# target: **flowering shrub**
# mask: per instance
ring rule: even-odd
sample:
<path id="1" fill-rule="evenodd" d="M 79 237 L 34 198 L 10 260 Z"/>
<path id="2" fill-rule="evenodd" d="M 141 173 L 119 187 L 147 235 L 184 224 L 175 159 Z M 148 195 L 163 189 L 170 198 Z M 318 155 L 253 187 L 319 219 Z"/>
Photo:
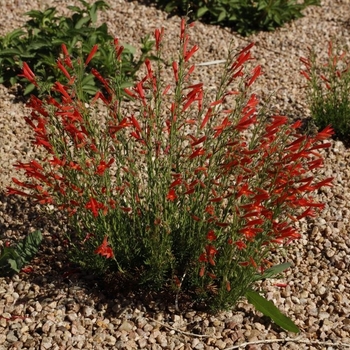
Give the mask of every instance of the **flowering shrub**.
<path id="1" fill-rule="evenodd" d="M 350 135 L 350 69 L 350 63 L 345 50 L 341 53 L 336 51 L 330 41 L 328 48 L 328 58 L 327 62 L 320 62 L 317 58 L 315 52 L 311 51 L 308 58 L 302 57 L 301 61 L 306 67 L 300 72 L 308 81 L 308 94 L 311 113 L 313 119 L 319 130 L 331 124 L 334 129 L 336 136 L 348 143 Z"/>
<path id="2" fill-rule="evenodd" d="M 214 310 L 232 307 L 246 294 L 253 303 L 257 298 L 252 289 L 256 281 L 282 271 L 287 265 L 274 267 L 274 257 L 279 249 L 300 237 L 293 223 L 307 216 L 313 216 L 324 206 L 313 198 L 313 191 L 331 184 L 332 179 L 320 179 L 311 172 L 324 164 L 318 150 L 329 147 L 330 143 L 324 141 L 333 133 L 329 127 L 311 138 L 298 133 L 299 121 L 290 126 L 286 117 L 277 115 L 268 117 L 258 109 L 259 100 L 256 94 L 250 92 L 252 86 L 261 73 L 260 65 L 252 69 L 246 67 L 252 59 L 250 44 L 237 54 L 230 51 L 215 98 L 211 101 L 205 100 L 206 93 L 202 83 L 192 83 L 191 79 L 195 66 L 189 62 L 199 47 L 189 45 L 189 27 L 183 19 L 181 23 L 179 57 L 171 66 L 174 84 L 163 86 L 161 75 L 165 69 L 159 58 L 153 65 L 146 59 L 144 77 L 131 88 L 123 91 L 131 100 L 126 105 L 116 82 L 103 77 L 93 68 L 91 72 L 105 87 L 86 105 L 78 97 L 80 74 L 93 56 L 93 51 L 84 62 L 74 61 L 66 54 L 58 68 L 67 76 L 67 84 L 56 83 L 53 88 L 62 95 L 59 102 L 50 96 L 40 99 L 33 95 L 29 103 L 33 113 L 25 119 L 34 132 L 33 144 L 43 150 L 46 155 L 40 160 L 14 164 L 17 169 L 25 172 L 28 182 L 12 179 L 17 186 L 8 188 L 8 193 L 34 197 L 38 203 L 52 205 L 67 212 L 73 230 L 69 236 L 74 260 L 90 271 L 106 273 L 118 271 L 138 283 L 154 289 L 164 288 L 170 284 L 178 291 L 183 290 L 204 301 Z M 155 31 L 156 57 L 161 58 L 164 29 Z M 24 75 L 35 85 L 38 80 L 28 66 L 24 64 Z M 120 58 L 121 49 L 115 40 L 116 60 Z M 261 309 L 271 310 L 270 306 Z"/>

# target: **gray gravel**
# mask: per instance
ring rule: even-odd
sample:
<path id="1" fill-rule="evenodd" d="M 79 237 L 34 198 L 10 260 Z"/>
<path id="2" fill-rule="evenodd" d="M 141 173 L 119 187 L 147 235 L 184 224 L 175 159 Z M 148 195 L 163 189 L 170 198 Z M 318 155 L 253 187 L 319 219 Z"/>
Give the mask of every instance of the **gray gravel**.
<path id="1" fill-rule="evenodd" d="M 29 160 L 34 154 L 29 142 L 30 135 L 23 119 L 27 112 L 22 103 L 16 103 L 14 92 L 0 85 L 0 132 L 0 242 L 12 241 L 25 236 L 29 232 L 40 228 L 44 234 L 44 245 L 30 266 L 33 272 L 21 274 L 12 278 L 0 278 L 0 349 L 191 349 L 246 349 L 250 350 L 305 349 L 350 349 L 350 151 L 340 141 L 332 141 L 332 148 L 325 152 L 326 163 L 322 171 L 326 177 L 334 176 L 334 186 L 319 192 L 320 199 L 328 204 L 319 218 L 301 222 L 299 227 L 304 237 L 288 249 L 287 260 L 293 262 L 293 268 L 287 271 L 283 280 L 288 286 L 282 289 L 275 286 L 276 280 L 265 281 L 262 286 L 267 292 L 267 296 L 300 327 L 301 333 L 297 335 L 282 331 L 244 301 L 235 310 L 213 316 L 186 308 L 177 314 L 171 302 L 166 303 L 161 296 L 140 295 L 136 292 L 121 296 L 114 288 L 103 291 L 92 278 L 67 263 L 62 253 L 64 243 L 59 239 L 63 218 L 52 216 L 41 217 L 39 208 L 24 200 L 5 196 L 2 192 L 15 174 L 12 165 L 18 160 Z M 275 93 L 272 103 L 273 109 L 294 118 L 303 118 L 309 115 L 305 98 L 304 82 L 300 74 L 299 56 L 306 56 L 308 47 L 313 47 L 321 54 L 326 52 L 327 41 L 331 38 L 342 44 L 350 44 L 350 4 L 348 0 L 324 0 L 321 8 L 311 7 L 305 11 L 306 16 L 272 33 L 260 33 L 247 39 L 235 35 L 228 29 L 197 23 L 194 29 L 194 40 L 201 48 L 195 59 L 197 63 L 223 59 L 227 50 L 227 43 L 231 41 L 239 48 L 251 41 L 255 42 L 254 56 L 263 67 L 265 73 L 257 85 L 257 90 L 262 97 Z M 169 41 L 167 52 L 170 57 L 175 54 L 179 17 L 167 18 L 167 14 L 136 2 L 113 0 L 110 9 L 99 19 L 108 23 L 111 33 L 126 42 L 137 46 L 141 37 L 164 25 Z M 0 0 L 0 36 L 24 23 L 25 19 L 21 14 L 31 9 L 42 9 L 54 5 L 56 1 L 28 0 Z M 220 65 L 198 66 L 197 76 L 209 87 L 214 87 L 218 77 Z M 62 0 L 60 4 L 60 11 L 75 1 Z"/>

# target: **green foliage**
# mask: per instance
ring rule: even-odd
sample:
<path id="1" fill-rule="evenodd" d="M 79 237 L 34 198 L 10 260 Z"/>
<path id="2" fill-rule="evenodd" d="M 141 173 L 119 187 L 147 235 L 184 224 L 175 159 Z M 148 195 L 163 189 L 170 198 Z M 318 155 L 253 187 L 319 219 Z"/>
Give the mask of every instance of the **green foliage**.
<path id="1" fill-rule="evenodd" d="M 36 254 L 38 250 L 42 240 L 42 235 L 40 231 L 35 231 L 27 236 L 25 239 L 20 242 L 14 247 L 4 246 L 2 251 L 0 255 L 0 276 L 11 276 L 19 272 L 25 265 L 29 263 Z"/>
<path id="2" fill-rule="evenodd" d="M 335 136 L 347 143 L 349 142 L 350 130 L 350 61 L 345 50 L 342 51 L 334 49 L 332 43 L 329 43 L 328 56 L 326 61 L 319 60 L 315 52 L 311 50 L 309 58 L 302 58 L 301 61 L 305 64 L 305 69 L 302 73 L 308 81 L 308 96 L 311 115 L 315 123 L 319 130 L 328 125 L 332 126 L 335 132 Z"/>
<path id="3" fill-rule="evenodd" d="M 270 301 L 261 296 L 258 292 L 251 290 L 246 292 L 246 296 L 249 303 L 251 303 L 257 310 L 261 312 L 266 316 L 270 317 L 275 323 L 286 330 L 291 331 L 289 332 L 299 333 L 299 329 L 293 322 L 293 321 L 279 311 L 277 307 Z"/>
<path id="4" fill-rule="evenodd" d="M 271 31 L 294 19 L 302 17 L 302 10 L 311 5 L 320 5 L 320 0 L 305 0 L 301 3 L 294 0 L 202 0 L 198 1 L 190 0 L 154 0 L 159 6 L 168 12 L 179 11 L 182 15 L 187 13 L 190 8 L 190 16 L 194 19 L 199 19 L 214 24 L 219 24 L 232 27 L 239 33 L 245 36 L 253 33 L 257 31 Z"/>
<path id="5" fill-rule="evenodd" d="M 0 38 L 0 83 L 11 86 L 17 83 L 23 84 L 27 81 L 18 76 L 22 69 L 24 61 L 37 74 L 41 76 L 46 85 L 48 91 L 54 82 L 64 80 L 63 73 L 56 69 L 56 61 L 61 51 L 61 44 L 65 44 L 69 53 L 74 57 L 86 56 L 92 49 L 94 45 L 99 44 L 99 51 L 89 66 L 98 69 L 100 73 L 106 76 L 113 76 L 116 65 L 114 48 L 110 44 L 113 39 L 108 32 L 106 22 L 99 26 L 95 26 L 98 11 L 109 7 L 104 1 L 97 1 L 91 5 L 84 0 L 80 0 L 83 6 L 67 6 L 73 12 L 72 17 L 58 16 L 55 8 L 51 7 L 42 12 L 38 10 L 32 10 L 25 14 L 31 18 L 26 23 L 23 29 L 17 29 Z M 121 72 L 125 86 L 129 86 L 133 80 L 135 74 L 146 57 L 154 43 L 146 39 L 142 39 L 142 55 L 137 62 L 134 57 L 135 48 L 125 43 L 121 59 L 123 63 L 123 71 Z M 89 95 L 94 95 L 100 86 L 94 82 L 93 77 L 90 73 L 81 84 L 85 93 Z M 32 83 L 25 88 L 24 95 L 37 91 Z"/>

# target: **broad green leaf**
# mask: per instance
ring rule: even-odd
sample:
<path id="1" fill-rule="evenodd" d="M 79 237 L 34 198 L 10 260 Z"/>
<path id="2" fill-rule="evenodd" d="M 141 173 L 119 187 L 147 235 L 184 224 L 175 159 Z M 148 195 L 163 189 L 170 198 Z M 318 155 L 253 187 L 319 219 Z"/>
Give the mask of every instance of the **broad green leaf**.
<path id="1" fill-rule="evenodd" d="M 223 21 L 226 17 L 226 13 L 227 12 L 223 11 L 219 14 L 217 21 L 219 22 Z"/>
<path id="2" fill-rule="evenodd" d="M 291 264 L 291 263 L 286 262 L 288 263 L 284 263 L 277 265 L 276 265 L 266 270 L 265 270 L 263 274 L 256 274 L 254 277 L 253 282 L 269 278 L 271 278 L 281 273 L 287 269 L 290 268 Z"/>
<path id="3" fill-rule="evenodd" d="M 67 6 L 68 9 L 74 12 L 79 12 L 82 10 L 77 6 Z"/>
<path id="4" fill-rule="evenodd" d="M 129 44 L 123 43 L 124 51 L 126 51 L 132 54 L 133 55 L 135 54 L 136 50 L 137 49 L 133 46 Z"/>
<path id="5" fill-rule="evenodd" d="M 296 333 L 300 332 L 299 328 L 296 326 L 292 320 L 280 312 L 280 311 L 274 304 L 263 297 L 255 291 L 249 290 L 245 295 L 249 303 L 251 303 L 257 310 L 261 312 L 266 316 L 270 317 L 275 323 L 284 329 L 292 332 Z"/>
<path id="6" fill-rule="evenodd" d="M 76 22 L 75 29 L 80 29 L 82 26 L 90 21 L 90 19 L 88 16 L 86 17 L 81 18 L 77 23 Z"/>
<path id="7" fill-rule="evenodd" d="M 205 6 L 204 6 L 200 8 L 199 8 L 196 14 L 196 17 L 199 18 L 203 16 L 208 10 L 209 9 Z"/>
<path id="8" fill-rule="evenodd" d="M 0 51 L 0 57 L 3 57 L 17 55 L 21 55 L 21 51 L 19 49 L 13 48 L 8 48 L 10 49 L 5 49 Z"/>
<path id="9" fill-rule="evenodd" d="M 31 83 L 25 88 L 23 95 L 24 93 L 24 96 L 28 95 L 30 93 L 35 89 L 35 85 Z"/>

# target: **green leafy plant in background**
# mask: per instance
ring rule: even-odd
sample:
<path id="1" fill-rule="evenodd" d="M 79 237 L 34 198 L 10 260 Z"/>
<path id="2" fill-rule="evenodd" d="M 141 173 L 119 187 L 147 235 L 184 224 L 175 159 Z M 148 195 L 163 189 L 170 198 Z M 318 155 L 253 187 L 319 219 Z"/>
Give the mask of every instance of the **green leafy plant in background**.
<path id="1" fill-rule="evenodd" d="M 40 97 L 32 96 L 28 105 L 33 111 L 25 120 L 33 132 L 33 145 L 41 149 L 47 156 L 15 164 L 16 170 L 23 171 L 28 181 L 13 178 L 13 187 L 7 187 L 7 194 L 31 197 L 40 204 L 53 206 L 66 213 L 72 230 L 68 233 L 71 259 L 92 273 L 122 277 L 145 289 L 158 290 L 173 288 L 177 294 L 186 293 L 198 302 L 203 301 L 214 311 L 231 308 L 244 296 L 259 309 L 287 329 L 297 332 L 298 328 L 255 290 L 257 280 L 273 277 L 288 268 L 289 264 L 275 265 L 278 252 L 301 236 L 294 226 L 295 221 L 315 214 L 325 206 L 315 200 L 314 194 L 320 187 L 332 185 L 332 178 L 322 178 L 315 170 L 323 166 L 322 155 L 314 150 L 330 147 L 330 143 L 324 141 L 333 133 L 329 126 L 313 137 L 299 134 L 300 120 L 289 126 L 288 117 L 277 115 L 269 117 L 264 109 L 259 109 L 258 96 L 250 91 L 262 72 L 260 66 L 250 67 L 252 43 L 238 52 L 230 48 L 216 92 L 208 93 L 201 82 L 192 82 L 195 67 L 190 60 L 198 49 L 198 45 L 190 46 L 189 27 L 184 19 L 181 23 L 178 58 L 169 66 L 172 83 L 164 84 L 165 67 L 162 60 L 164 28 L 155 30 L 156 61 L 145 60 L 143 77 L 121 95 L 118 81 L 103 77 L 94 67 L 90 71 L 103 86 L 88 103 L 80 100 L 79 83 L 90 69 L 88 64 L 98 52 L 94 47 L 85 60 L 70 57 L 63 44 L 63 60 L 56 68 L 65 73 L 66 84 L 55 83 L 52 89 L 61 95 L 60 100 L 48 95 Z M 42 82 L 25 63 L 23 75 L 40 89 Z M 112 45 L 119 61 L 121 49 L 116 39 Z"/>
<path id="2" fill-rule="evenodd" d="M 23 84 L 27 81 L 17 75 L 22 71 L 23 62 L 25 62 L 40 75 L 45 85 L 44 91 L 48 91 L 55 81 L 64 82 L 64 74 L 56 68 L 56 61 L 61 51 L 61 45 L 64 43 L 70 55 L 74 57 L 80 57 L 89 53 L 96 44 L 100 48 L 90 65 L 106 76 L 114 77 L 116 66 L 114 47 L 110 44 L 113 39 L 109 33 L 105 22 L 97 28 L 96 24 L 98 11 L 109 7 L 104 1 L 97 1 L 91 5 L 84 0 L 80 0 L 83 6 L 67 6 L 73 12 L 72 17 L 58 16 L 55 8 L 49 8 L 42 12 L 38 10 L 33 10 L 26 13 L 31 19 L 27 21 L 23 29 L 17 29 L 0 38 L 0 83 L 11 86 L 17 83 Z M 154 43 L 146 37 L 142 41 L 142 53 L 139 59 L 135 60 L 135 48 L 125 43 L 122 55 L 123 69 L 118 73 L 123 75 L 121 88 L 130 86 L 140 66 L 147 56 Z M 96 82 L 92 74 L 86 74 L 80 83 L 85 96 L 94 95 L 100 87 Z M 24 96 L 36 90 L 35 84 L 30 84 L 25 87 Z"/>
<path id="3" fill-rule="evenodd" d="M 253 33 L 257 31 L 272 31 L 286 23 L 303 16 L 302 10 L 311 5 L 320 5 L 320 0 L 305 0 L 302 2 L 294 0 L 201 0 L 197 1 L 189 0 L 154 0 L 160 7 L 171 13 L 178 12 L 185 14 L 190 10 L 189 15 L 194 19 L 199 19 L 214 24 L 219 24 L 231 27 L 239 33 L 245 36 Z"/>
<path id="4" fill-rule="evenodd" d="M 15 246 L 11 247 L 11 246 L 5 244 L 0 253 L 0 276 L 11 276 L 19 272 L 26 264 L 30 263 L 34 256 L 36 255 L 41 243 L 42 239 L 42 235 L 40 231 L 36 231 L 31 233 Z"/>
<path id="5" fill-rule="evenodd" d="M 312 117 L 319 130 L 328 125 L 332 125 L 335 132 L 335 136 L 349 144 L 350 136 L 350 61 L 346 50 L 343 51 L 334 49 L 333 45 L 330 41 L 328 48 L 328 56 L 326 60 L 320 60 L 314 51 L 310 50 L 309 58 L 302 57 L 301 60 L 305 67 L 301 72 L 308 82 L 307 86 L 309 105 Z"/>

